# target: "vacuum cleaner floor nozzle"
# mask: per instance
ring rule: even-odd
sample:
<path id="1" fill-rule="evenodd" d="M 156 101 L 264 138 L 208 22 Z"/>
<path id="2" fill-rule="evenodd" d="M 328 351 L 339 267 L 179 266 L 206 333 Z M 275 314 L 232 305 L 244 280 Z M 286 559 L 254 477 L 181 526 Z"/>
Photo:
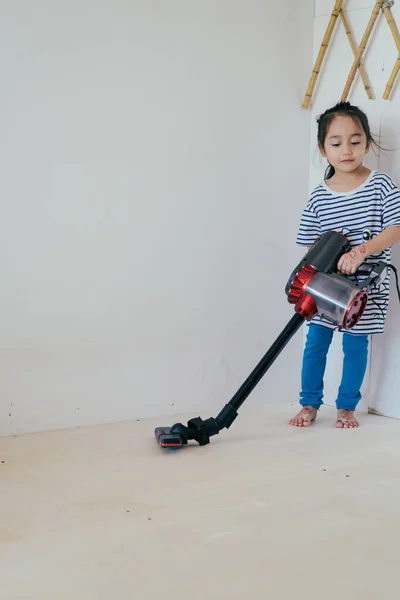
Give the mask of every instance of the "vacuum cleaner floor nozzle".
<path id="1" fill-rule="evenodd" d="M 179 434 L 171 432 L 171 427 L 157 427 L 154 433 L 157 441 L 162 448 L 181 448 L 184 442 L 182 438 Z"/>

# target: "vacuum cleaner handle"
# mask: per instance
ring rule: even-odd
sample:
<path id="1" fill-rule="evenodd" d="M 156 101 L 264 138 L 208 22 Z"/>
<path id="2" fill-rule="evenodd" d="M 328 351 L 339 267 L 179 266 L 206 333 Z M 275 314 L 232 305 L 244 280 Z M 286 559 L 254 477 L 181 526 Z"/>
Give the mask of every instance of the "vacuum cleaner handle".
<path id="1" fill-rule="evenodd" d="M 356 274 L 370 274 L 376 265 L 378 263 L 362 263 L 358 268 Z"/>
<path id="2" fill-rule="evenodd" d="M 379 285 L 386 277 L 388 268 L 388 264 L 382 261 L 375 263 L 364 263 L 360 265 L 355 274 L 356 275 L 367 275 L 367 278 L 355 284 L 363 288 L 369 288 L 374 285 Z"/>
<path id="3" fill-rule="evenodd" d="M 356 273 L 362 275 L 367 274 L 368 278 L 356 283 L 360 287 L 367 288 L 373 285 L 378 286 L 386 277 L 388 270 L 392 270 L 395 275 L 396 285 L 396 289 L 399 301 L 400 301 L 400 289 L 398 271 L 394 265 L 380 261 L 377 263 L 363 263 L 358 269 Z"/>

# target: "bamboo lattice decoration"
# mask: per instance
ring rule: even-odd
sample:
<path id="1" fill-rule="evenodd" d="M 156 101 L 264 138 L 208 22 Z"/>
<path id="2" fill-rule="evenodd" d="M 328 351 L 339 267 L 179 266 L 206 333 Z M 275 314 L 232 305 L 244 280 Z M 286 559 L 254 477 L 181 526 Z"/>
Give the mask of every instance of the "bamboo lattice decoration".
<path id="1" fill-rule="evenodd" d="M 354 56 L 355 58 L 357 55 L 358 49 L 354 40 L 349 24 L 345 15 L 342 8 L 340 16 L 345 29 L 346 34 L 349 40 Z M 373 96 L 370 84 L 364 66 L 360 63 L 359 68 L 360 75 L 364 85 L 367 95 L 369 99 L 373 99 Z"/>
<path id="2" fill-rule="evenodd" d="M 344 0 L 336 0 L 335 5 L 330 18 L 318 55 L 315 63 L 303 103 L 303 108 L 307 109 L 311 100 L 316 83 L 319 75 L 326 51 L 328 47 L 338 18 L 343 5 Z"/>
<path id="3" fill-rule="evenodd" d="M 341 100 L 346 101 L 354 81 L 357 71 L 359 71 L 366 92 L 369 99 L 373 98 L 371 87 L 364 67 L 361 61 L 376 23 L 382 10 L 385 16 L 397 47 L 398 56 L 383 95 L 383 99 L 387 100 L 392 92 L 395 83 L 400 71 L 400 35 L 390 8 L 395 4 L 394 0 L 377 0 L 375 4 L 366 29 L 358 48 L 357 46 L 347 19 L 343 10 L 343 6 L 344 0 L 336 0 L 312 73 L 304 100 L 303 105 L 304 110 L 308 108 L 318 79 L 326 52 L 339 16 L 342 22 L 354 56 L 354 60 L 342 94 Z"/>
<path id="4" fill-rule="evenodd" d="M 388 100 L 393 88 L 398 74 L 400 69 L 400 36 L 391 11 L 391 8 L 394 4 L 394 0 L 389 1 L 391 2 L 385 2 L 382 7 L 384 13 L 392 33 L 393 37 L 395 41 L 398 52 L 398 57 L 394 66 L 390 77 L 383 95 L 383 100 Z"/>
<path id="5" fill-rule="evenodd" d="M 366 30 L 364 34 L 358 50 L 356 55 L 345 86 L 342 96 L 341 100 L 346 101 L 355 77 L 357 71 L 361 63 L 362 56 L 366 48 L 375 24 L 379 16 L 381 7 L 384 0 L 378 0 L 375 4 Z"/>
<path id="6" fill-rule="evenodd" d="M 324 57 L 332 36 L 338 17 L 340 16 L 342 22 L 348 39 L 354 56 L 355 58 L 359 51 L 359 49 L 356 44 L 353 34 L 346 16 L 343 9 L 344 0 L 336 2 L 329 21 L 313 70 L 312 74 L 303 104 L 303 108 L 307 109 L 310 103 L 318 77 L 320 73 Z M 358 67 L 368 98 L 372 100 L 373 96 L 371 86 L 364 67 L 361 63 Z"/>

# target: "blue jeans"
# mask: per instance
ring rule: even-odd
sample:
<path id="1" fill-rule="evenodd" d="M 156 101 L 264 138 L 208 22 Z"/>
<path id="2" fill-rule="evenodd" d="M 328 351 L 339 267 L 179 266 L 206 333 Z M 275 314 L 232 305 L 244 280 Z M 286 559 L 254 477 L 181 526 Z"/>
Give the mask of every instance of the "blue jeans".
<path id="1" fill-rule="evenodd" d="M 300 405 L 305 406 L 312 406 L 318 409 L 322 405 L 323 391 L 323 381 L 326 365 L 328 351 L 333 337 L 334 330 L 315 324 L 310 324 L 303 357 L 302 374 L 302 390 L 300 396 Z M 338 410 L 344 409 L 354 411 L 361 398 L 360 390 L 365 376 L 368 358 L 368 336 L 343 333 L 343 341 L 342 339 L 344 358 L 341 383 L 336 401 L 336 406 Z"/>

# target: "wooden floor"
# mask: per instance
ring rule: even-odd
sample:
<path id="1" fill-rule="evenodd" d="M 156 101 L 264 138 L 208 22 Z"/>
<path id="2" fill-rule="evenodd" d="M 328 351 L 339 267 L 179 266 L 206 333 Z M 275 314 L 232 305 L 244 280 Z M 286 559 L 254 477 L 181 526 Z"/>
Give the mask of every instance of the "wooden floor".
<path id="1" fill-rule="evenodd" d="M 333 409 L 324 408 L 312 428 L 300 430 L 285 425 L 296 406 L 266 405 L 263 409 L 245 408 L 231 430 L 214 437 L 207 447 L 192 446 L 176 452 L 160 450 L 153 438 L 154 425 L 173 424 L 167 420 L 132 422 L 75 430 L 0 439 L 0 545 L 1 599 L 15 600 L 242 600 L 246 598 L 280 600 L 299 598 L 306 600 L 374 600 L 398 597 L 398 567 L 400 474 L 400 422 L 371 415 L 361 416 L 362 427 L 355 431 L 335 430 Z"/>

